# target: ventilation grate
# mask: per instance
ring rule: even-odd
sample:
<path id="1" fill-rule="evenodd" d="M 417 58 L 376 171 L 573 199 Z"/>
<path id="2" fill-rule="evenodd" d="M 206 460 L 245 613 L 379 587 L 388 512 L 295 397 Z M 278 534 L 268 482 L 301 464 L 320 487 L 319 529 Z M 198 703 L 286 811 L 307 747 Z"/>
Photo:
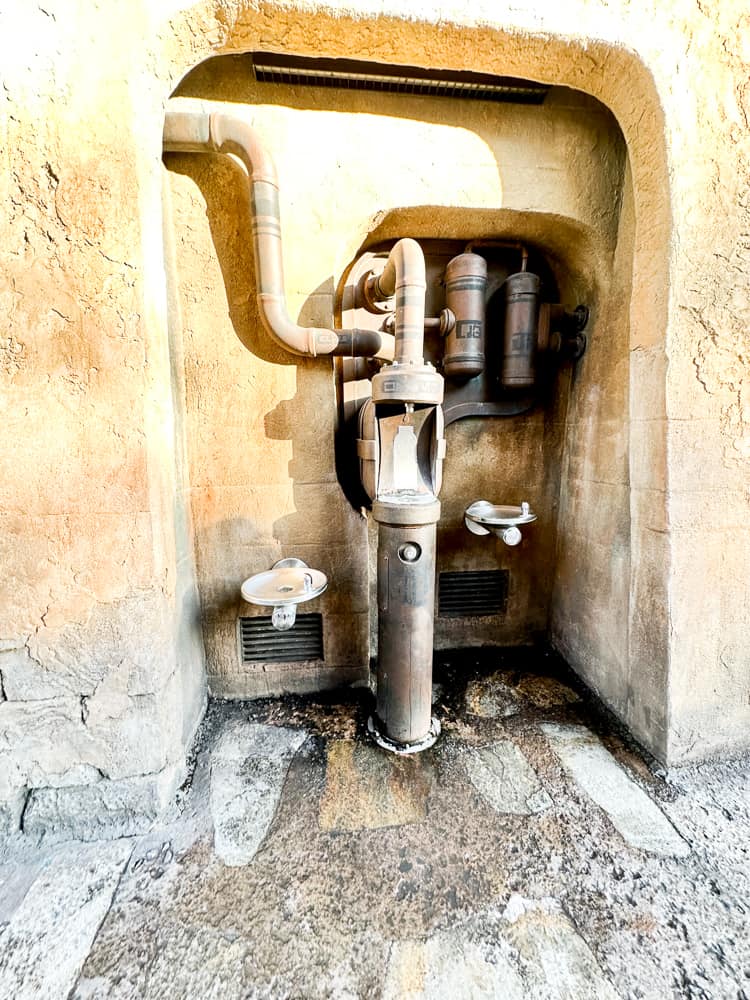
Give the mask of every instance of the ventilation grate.
<path id="1" fill-rule="evenodd" d="M 497 615 L 506 613 L 509 575 L 507 570 L 491 571 L 445 572 L 439 575 L 439 617 L 468 617 Z"/>
<path id="2" fill-rule="evenodd" d="M 285 631 L 278 631 L 272 625 L 272 617 L 240 617 L 239 622 L 239 635 L 240 655 L 242 663 L 263 662 L 297 662 L 324 659 L 322 614 L 299 614 L 293 627 Z"/>
<path id="3" fill-rule="evenodd" d="M 550 87 L 527 80 L 467 72 L 433 71 L 413 67 L 395 66 L 363 61 L 295 57 L 268 53 L 255 53 L 251 58 L 256 81 L 280 84 L 329 87 L 337 87 L 345 89 L 447 97 L 478 100 L 489 100 L 533 104 L 542 104 Z"/>

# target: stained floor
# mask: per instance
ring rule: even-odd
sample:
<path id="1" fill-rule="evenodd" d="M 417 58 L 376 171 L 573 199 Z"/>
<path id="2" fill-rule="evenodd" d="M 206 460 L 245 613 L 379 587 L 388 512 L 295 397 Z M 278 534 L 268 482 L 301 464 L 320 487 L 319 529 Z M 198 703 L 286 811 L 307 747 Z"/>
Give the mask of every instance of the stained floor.
<path id="1" fill-rule="evenodd" d="M 647 760 L 552 656 L 488 651 L 445 656 L 436 671 L 435 707 L 444 735 L 433 749 L 413 758 L 396 758 L 371 745 L 365 736 L 368 695 L 212 705 L 201 733 L 194 773 L 173 816 L 141 838 L 28 848 L 0 864 L 0 999 L 165 998 L 324 998 L 557 1000 L 683 998 L 750 1000 L 750 763 L 747 758 L 681 769 L 668 775 Z"/>

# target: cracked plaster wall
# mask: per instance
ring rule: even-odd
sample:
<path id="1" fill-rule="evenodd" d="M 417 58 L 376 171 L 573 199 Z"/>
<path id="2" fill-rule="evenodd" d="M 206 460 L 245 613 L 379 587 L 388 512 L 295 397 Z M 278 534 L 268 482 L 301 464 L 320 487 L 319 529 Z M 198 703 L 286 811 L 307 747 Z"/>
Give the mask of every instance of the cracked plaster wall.
<path id="1" fill-rule="evenodd" d="M 203 673 L 178 403 L 185 389 L 171 360 L 162 230 L 161 136 L 164 101 L 190 68 L 212 55 L 261 48 L 519 75 L 581 89 L 611 108 L 625 136 L 632 171 L 633 263 L 630 306 L 629 457 L 631 559 L 628 571 L 627 685 L 625 701 L 592 680 L 655 753 L 672 762 L 746 744 L 750 718 L 748 642 L 750 560 L 747 375 L 750 247 L 749 16 L 743 3 L 568 0 L 519 8 L 487 1 L 377 6 L 333 3 L 135 2 L 13 4 L 0 4 L 3 46 L 0 95 L 0 195 L 6 208 L 0 223 L 0 355 L 3 443 L 0 472 L 3 561 L 0 687 L 0 798 L 13 825 L 30 789 L 61 785 L 74 791 L 106 779 L 123 783 L 145 774 L 176 777 L 203 701 Z M 589 680 L 587 661 L 571 644 L 571 660 Z"/>

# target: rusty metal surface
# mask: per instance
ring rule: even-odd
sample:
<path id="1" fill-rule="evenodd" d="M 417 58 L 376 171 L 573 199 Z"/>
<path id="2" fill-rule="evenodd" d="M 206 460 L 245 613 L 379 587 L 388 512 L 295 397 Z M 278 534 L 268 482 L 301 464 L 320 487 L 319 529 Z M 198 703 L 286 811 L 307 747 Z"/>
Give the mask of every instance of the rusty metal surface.
<path id="1" fill-rule="evenodd" d="M 397 526 L 380 523 L 379 528 L 377 569 L 378 573 L 378 616 L 377 715 L 389 738 L 398 743 L 414 743 L 427 736 L 431 723 L 434 600 L 435 582 L 436 526 L 432 524 L 419 526 Z"/>
<path id="2" fill-rule="evenodd" d="M 447 309 L 455 315 L 455 324 L 446 337 L 443 361 L 443 369 L 446 377 L 464 381 L 479 375 L 485 368 L 485 349 L 487 266 L 486 260 L 478 254 L 463 253 L 450 260 L 445 272 L 445 300 Z"/>
<path id="3" fill-rule="evenodd" d="M 511 389 L 532 387 L 536 381 L 536 365 L 541 283 L 539 276 L 529 271 L 522 271 L 509 276 L 505 283 L 505 318 L 503 340 L 504 345 L 501 378 L 502 386 Z"/>

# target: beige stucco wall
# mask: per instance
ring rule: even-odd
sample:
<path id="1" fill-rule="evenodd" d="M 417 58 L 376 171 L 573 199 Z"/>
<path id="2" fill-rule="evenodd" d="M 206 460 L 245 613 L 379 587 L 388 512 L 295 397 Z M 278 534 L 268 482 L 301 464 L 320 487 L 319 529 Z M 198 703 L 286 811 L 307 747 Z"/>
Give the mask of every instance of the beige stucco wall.
<path id="1" fill-rule="evenodd" d="M 596 673 L 597 651 L 570 657 L 656 754 L 672 762 L 746 744 L 748 728 L 748 587 L 750 552 L 748 458 L 749 166 L 748 14 L 743 2 L 708 4 L 578 0 L 525 6 L 474 3 L 348 5 L 149 2 L 9 3 L 0 8 L 3 86 L 0 90 L 2 309 L 3 439 L 0 493 L 3 544 L 0 724 L 0 797 L 13 824 L 30 787 L 64 812 L 92 783 L 134 800 L 174 785 L 204 697 L 191 533 L 176 396 L 184 390 L 170 344 L 162 217 L 161 135 L 164 101 L 189 69 L 213 54 L 259 48 L 520 75 L 577 88 L 601 100 L 614 114 L 627 142 L 632 178 L 633 260 L 628 349 L 630 557 L 627 575 L 627 701 L 615 698 Z M 585 398 L 574 416 L 582 427 L 607 417 Z M 286 368 L 277 383 L 280 400 L 294 387 Z M 294 288 L 306 300 L 315 287 Z M 53 797 L 43 789 L 67 786 Z"/>

